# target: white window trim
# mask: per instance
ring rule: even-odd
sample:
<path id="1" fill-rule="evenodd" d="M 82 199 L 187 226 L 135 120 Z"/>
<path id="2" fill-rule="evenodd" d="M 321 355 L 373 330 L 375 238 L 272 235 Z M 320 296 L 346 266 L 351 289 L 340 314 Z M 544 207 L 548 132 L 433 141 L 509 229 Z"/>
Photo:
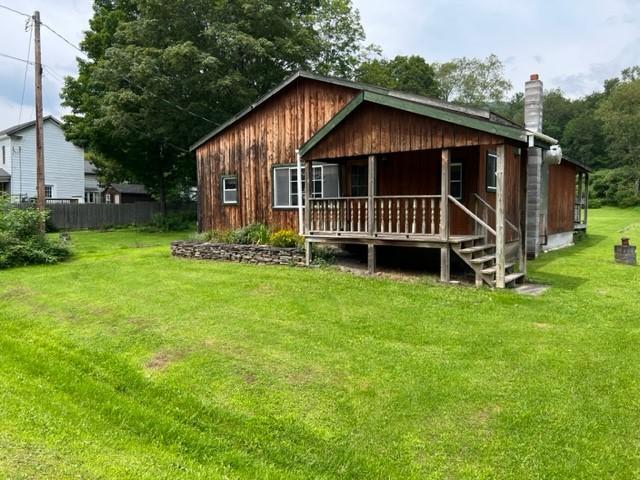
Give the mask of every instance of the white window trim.
<path id="1" fill-rule="evenodd" d="M 55 185 L 51 184 L 46 184 L 45 187 L 45 199 L 55 199 Z M 46 195 L 47 188 L 49 188 L 51 192 L 51 195 L 49 196 Z"/>
<path id="2" fill-rule="evenodd" d="M 450 184 L 449 189 L 451 193 L 451 185 L 455 183 L 460 183 L 460 196 L 453 196 L 457 200 L 462 200 L 464 195 L 463 186 L 463 171 L 462 162 L 450 163 Z M 453 180 L 451 175 L 451 171 L 457 166 L 460 170 L 460 176 L 459 180 Z"/>
<path id="3" fill-rule="evenodd" d="M 292 202 L 292 185 L 297 183 L 297 178 L 294 182 L 291 171 L 297 172 L 297 165 L 293 164 L 294 165 L 286 165 L 274 166 L 272 169 L 272 182 L 273 188 L 272 209 L 293 209 L 298 208 L 298 202 Z M 275 180 L 276 170 L 288 169 L 288 193 L 289 205 L 276 205 L 276 200 L 278 197 L 277 183 Z M 324 165 L 314 165 L 312 170 L 320 169 L 321 175 L 320 192 L 315 192 L 315 196 L 312 192 L 312 198 L 324 198 Z M 304 173 L 305 168 L 303 165 L 300 170 Z M 314 181 L 312 178 L 312 188 Z M 304 190 L 304 180 L 302 183 Z"/>
<path id="4" fill-rule="evenodd" d="M 222 184 L 222 201 L 223 205 L 236 205 L 239 203 L 238 192 L 238 175 L 223 175 L 221 180 Z M 236 193 L 236 201 L 226 201 L 226 192 L 232 192 L 235 191 Z M 234 179 L 236 183 L 236 189 L 228 189 L 226 186 L 226 181 Z"/>
<path id="5" fill-rule="evenodd" d="M 485 165 L 485 183 L 486 191 L 489 192 L 496 192 L 497 186 L 497 174 L 495 180 L 496 186 L 490 186 L 489 183 L 489 179 L 487 175 L 486 177 L 486 174 L 488 170 L 488 165 Z M 489 156 L 494 157 L 495 161 L 496 169 L 497 167 L 497 153 L 492 153 L 491 151 L 487 151 L 487 153 L 485 161 L 488 163 L 488 160 Z"/>

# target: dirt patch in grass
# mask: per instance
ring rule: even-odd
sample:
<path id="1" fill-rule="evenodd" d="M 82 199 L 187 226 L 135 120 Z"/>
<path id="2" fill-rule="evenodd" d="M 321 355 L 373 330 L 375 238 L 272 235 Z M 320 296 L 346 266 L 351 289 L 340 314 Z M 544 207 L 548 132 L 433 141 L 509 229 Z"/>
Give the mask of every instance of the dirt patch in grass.
<path id="1" fill-rule="evenodd" d="M 156 353 L 146 362 L 144 366 L 147 371 L 152 372 L 157 372 L 162 371 L 166 369 L 172 364 L 180 360 L 186 356 L 186 352 L 176 351 L 168 351 L 164 350 Z"/>
<path id="2" fill-rule="evenodd" d="M 5 300 L 22 300 L 28 297 L 33 296 L 34 292 L 26 286 L 21 285 L 17 285 L 0 292 L 0 299 Z"/>

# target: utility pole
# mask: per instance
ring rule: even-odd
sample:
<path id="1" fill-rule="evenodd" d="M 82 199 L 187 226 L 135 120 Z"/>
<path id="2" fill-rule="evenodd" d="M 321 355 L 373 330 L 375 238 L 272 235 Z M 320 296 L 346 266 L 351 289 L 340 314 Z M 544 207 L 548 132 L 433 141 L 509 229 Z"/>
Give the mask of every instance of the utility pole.
<path id="1" fill-rule="evenodd" d="M 35 121 L 36 133 L 36 156 L 37 206 L 38 210 L 45 211 L 45 183 L 44 160 L 43 112 L 42 93 L 42 76 L 41 53 L 40 22 L 40 11 L 35 11 L 33 17 L 33 23 L 35 43 L 35 107 L 36 117 Z M 44 224 L 41 228 L 44 229 Z"/>

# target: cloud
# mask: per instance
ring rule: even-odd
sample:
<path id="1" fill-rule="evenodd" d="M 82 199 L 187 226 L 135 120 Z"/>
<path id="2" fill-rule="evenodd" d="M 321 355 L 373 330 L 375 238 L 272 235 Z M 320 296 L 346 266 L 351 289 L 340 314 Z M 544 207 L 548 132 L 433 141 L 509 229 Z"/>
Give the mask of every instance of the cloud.
<path id="1" fill-rule="evenodd" d="M 601 87 L 604 80 L 615 75 L 625 67 L 640 63 L 638 44 L 638 25 L 640 21 L 640 0 L 584 0 L 580 2 L 558 2 L 554 0 L 535 0 L 526 4 L 505 0 L 432 0 L 425 2 L 412 0 L 390 3 L 384 0 L 354 0 L 354 4 L 360 9 L 364 26 L 370 41 L 381 45 L 385 54 L 391 56 L 398 54 L 420 54 L 430 61 L 441 61 L 460 56 L 484 57 L 490 53 L 495 53 L 505 62 L 505 74 L 518 90 L 531 73 L 538 72 L 548 88 L 561 87 L 574 96 L 583 95 Z"/>
<path id="2" fill-rule="evenodd" d="M 62 35 L 77 44 L 82 40 L 84 31 L 88 28 L 88 21 L 92 14 L 92 0 L 15 0 L 3 0 L 3 4 L 20 11 L 31 14 L 35 9 L 41 12 L 41 21 L 50 26 Z M 77 73 L 76 62 L 77 52 L 45 28 L 42 28 L 42 62 L 55 72 L 53 75 L 46 71 L 43 82 L 43 97 L 45 113 L 49 113 L 59 116 L 62 112 L 59 95 L 62 82 L 55 78 Z M 17 122 L 25 68 L 24 63 L 0 57 L 0 129 L 13 125 Z M 0 10 L 0 52 L 22 58 L 26 58 L 29 44 L 29 32 L 25 32 L 25 24 L 26 18 L 4 10 Z M 29 66 L 24 106 L 22 120 L 33 118 L 34 80 L 33 67 Z M 33 47 L 29 56 L 33 61 Z"/>

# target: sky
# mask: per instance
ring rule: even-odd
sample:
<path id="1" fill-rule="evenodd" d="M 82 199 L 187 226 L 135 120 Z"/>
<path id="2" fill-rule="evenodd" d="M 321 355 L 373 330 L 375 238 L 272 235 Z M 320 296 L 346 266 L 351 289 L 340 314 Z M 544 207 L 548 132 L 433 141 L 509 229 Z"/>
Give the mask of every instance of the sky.
<path id="1" fill-rule="evenodd" d="M 420 54 L 430 62 L 440 62 L 459 57 L 485 57 L 494 52 L 505 63 L 505 75 L 512 83 L 515 91 L 522 91 L 524 83 L 531 73 L 539 73 L 547 88 L 560 88 L 570 97 L 579 97 L 601 88 L 604 80 L 618 75 L 623 68 L 640 64 L 640 0 L 433 0 L 351 0 L 359 11 L 369 42 L 379 45 L 385 56 Z M 0 0 L 0 4 L 27 13 L 40 10 L 42 21 L 76 44 L 80 42 L 92 13 L 92 0 Z M 0 56 L 0 129 L 34 118 L 33 67 L 28 66 L 24 99 L 21 103 L 26 64 Z M 76 51 L 47 30 L 42 29 L 43 62 L 46 66 L 43 89 L 45 114 L 61 115 L 66 112 L 60 104 L 59 94 L 63 76 L 76 74 Z M 30 32 L 25 32 L 25 18 L 0 8 L 0 53 L 22 58 L 27 58 Z"/>

